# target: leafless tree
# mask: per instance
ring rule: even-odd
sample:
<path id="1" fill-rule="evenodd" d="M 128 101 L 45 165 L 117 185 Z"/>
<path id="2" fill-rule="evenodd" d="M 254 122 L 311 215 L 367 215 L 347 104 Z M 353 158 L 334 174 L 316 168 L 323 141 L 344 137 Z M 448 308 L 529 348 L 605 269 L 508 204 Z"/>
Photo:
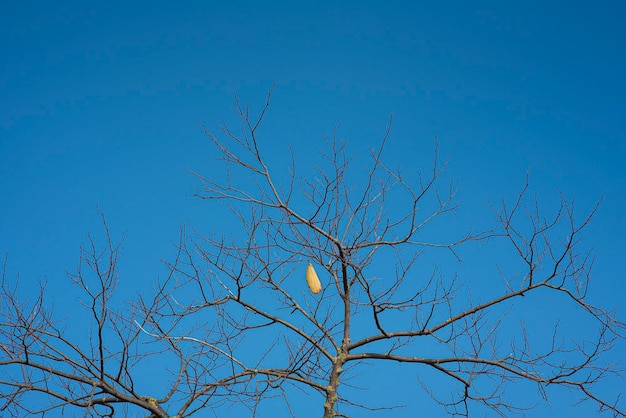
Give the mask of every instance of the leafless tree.
<path id="1" fill-rule="evenodd" d="M 271 96 L 257 117 L 237 102 L 242 127 L 238 133 L 223 125 L 220 136 L 205 130 L 225 167 L 223 179 L 195 174 L 201 182 L 196 197 L 225 202 L 240 226 L 228 234 L 206 235 L 190 227 L 183 228 L 175 259 L 167 263 L 169 276 L 154 284 L 152 296 L 143 295 L 124 304 L 113 303 L 120 246 L 109 238 L 103 250 L 92 240 L 82 249 L 79 268 L 69 277 L 82 290 L 90 324 L 88 335 L 79 341 L 70 340 L 64 328 L 73 324 L 57 320 L 49 309 L 42 286 L 37 297 L 29 301 L 18 298 L 18 287 L 3 274 L 1 290 L 0 349 L 0 411 L 13 417 L 57 411 L 71 415 L 79 408 L 84 416 L 129 416 L 133 413 L 161 417 L 217 414 L 222 406 L 247 407 L 255 417 L 265 402 L 278 402 L 293 416 L 300 415 L 293 399 L 305 395 L 319 398 L 319 413 L 326 417 L 344 417 L 353 407 L 386 411 L 400 405 L 372 405 L 368 399 L 346 397 L 353 370 L 363 363 L 403 363 L 418 376 L 430 369 L 448 380 L 452 391 L 438 393 L 423 378 L 415 389 L 429 393 L 448 414 L 468 416 L 474 407 L 486 407 L 502 416 L 524 413 L 538 402 L 549 401 L 555 388 L 568 388 L 576 401 L 596 403 L 598 411 L 619 417 L 626 413 L 620 402 L 595 391 L 603 379 L 620 378 L 618 365 L 606 361 L 616 342 L 623 341 L 625 324 L 615 314 L 590 303 L 587 298 L 593 260 L 591 253 L 581 250 L 580 234 L 590 222 L 598 207 L 580 219 L 564 196 L 553 216 L 544 216 L 538 200 L 527 197 L 528 181 L 513 201 L 493 208 L 496 223 L 478 232 L 469 231 L 447 239 L 431 232 L 456 211 L 455 186 L 443 184 L 444 166 L 435 152 L 432 168 L 410 177 L 385 165 L 383 155 L 391 124 L 377 149 L 372 151 L 369 169 L 355 175 L 345 141 L 328 137 L 312 175 L 297 176 L 302 160 L 292 155 L 289 171 L 275 172 L 258 132 Z M 593 327 L 563 333 L 558 326 L 569 317 L 554 318 L 549 335 L 522 320 L 525 312 L 537 313 L 534 296 L 568 305 Z M 441 267 L 440 263 L 459 265 L 465 247 L 473 247 L 489 263 L 498 263 L 500 275 L 466 279 Z M 152 398 L 139 391 L 146 364 L 157 367 L 162 391 Z M 315 268 L 323 286 L 319 293 L 308 292 L 304 275 L 309 262 Z M 509 395 L 524 382 L 537 386 L 536 401 Z"/>

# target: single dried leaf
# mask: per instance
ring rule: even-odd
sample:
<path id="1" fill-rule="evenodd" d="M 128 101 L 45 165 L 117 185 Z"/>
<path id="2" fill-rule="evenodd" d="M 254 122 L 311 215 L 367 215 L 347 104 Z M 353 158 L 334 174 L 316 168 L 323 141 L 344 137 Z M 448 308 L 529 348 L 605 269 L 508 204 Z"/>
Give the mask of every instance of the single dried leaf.
<path id="1" fill-rule="evenodd" d="M 306 270 L 306 278 L 307 284 L 312 293 L 317 294 L 321 292 L 322 288 L 321 283 L 311 263 L 309 263 Z"/>

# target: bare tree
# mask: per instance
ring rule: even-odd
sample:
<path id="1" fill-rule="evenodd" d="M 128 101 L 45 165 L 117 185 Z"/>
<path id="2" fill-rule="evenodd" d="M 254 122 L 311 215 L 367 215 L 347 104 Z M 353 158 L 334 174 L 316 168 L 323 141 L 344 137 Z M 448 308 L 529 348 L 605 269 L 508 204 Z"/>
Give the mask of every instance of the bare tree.
<path id="1" fill-rule="evenodd" d="M 169 277 L 155 283 L 153 297 L 139 297 L 116 310 L 112 300 L 117 279 L 118 246 L 110 238 L 102 251 L 92 240 L 82 249 L 80 266 L 70 279 L 84 291 L 91 327 L 86 341 L 71 341 L 46 305 L 43 288 L 33 302 L 20 301 L 16 289 L 3 274 L 1 291 L 0 358 L 0 410 L 13 416 L 80 409 L 85 416 L 128 416 L 141 410 L 153 417 L 205 415 L 226 406 L 247 407 L 255 417 L 264 403 L 277 401 L 293 416 L 301 416 L 293 398 L 316 395 L 324 417 L 343 417 L 354 408 L 387 410 L 400 405 L 372 405 L 368 399 L 347 396 L 351 374 L 361 363 L 403 363 L 419 376 L 428 369 L 448 379 L 453 391 L 437 392 L 422 378 L 421 385 L 449 414 L 468 416 L 474 405 L 486 407 L 503 416 L 522 414 L 536 404 L 510 395 L 517 385 L 532 383 L 538 390 L 537 400 L 548 402 L 555 388 L 568 388 L 579 402 L 594 402 L 600 412 L 624 417 L 624 406 L 594 390 L 599 382 L 621 372 L 606 356 L 623 337 L 625 325 L 613 314 L 587 301 L 593 256 L 581 250 L 580 235 L 598 209 L 579 219 L 572 204 L 563 198 L 553 216 L 543 216 L 539 201 L 527 198 L 528 182 L 513 201 L 494 208 L 496 224 L 478 232 L 459 233 L 457 237 L 432 239 L 432 230 L 457 209 L 454 185 L 442 185 L 444 168 L 435 152 L 432 168 L 411 178 L 385 165 L 382 158 L 392 122 L 377 149 L 371 151 L 371 166 L 351 180 L 353 167 L 345 143 L 334 136 L 326 140 L 314 175 L 297 176 L 296 157 L 292 155 L 289 173 L 273 171 L 258 135 L 271 95 L 257 118 L 237 102 L 242 131 L 236 133 L 224 125 L 219 136 L 205 130 L 224 164 L 224 179 L 209 178 L 196 173 L 201 185 L 195 194 L 202 199 L 225 201 L 241 227 L 227 235 L 205 235 L 189 227 L 183 228 L 176 258 L 168 263 Z M 492 245 L 514 254 L 517 260 L 500 266 L 500 282 L 488 274 L 480 284 L 437 267 L 442 259 L 458 263 L 466 246 L 482 249 Z M 533 295 L 566 303 L 594 326 L 576 333 L 561 333 L 558 319 L 547 336 L 516 319 L 533 309 Z M 161 394 L 151 398 L 140 392 L 141 366 L 160 363 Z"/>

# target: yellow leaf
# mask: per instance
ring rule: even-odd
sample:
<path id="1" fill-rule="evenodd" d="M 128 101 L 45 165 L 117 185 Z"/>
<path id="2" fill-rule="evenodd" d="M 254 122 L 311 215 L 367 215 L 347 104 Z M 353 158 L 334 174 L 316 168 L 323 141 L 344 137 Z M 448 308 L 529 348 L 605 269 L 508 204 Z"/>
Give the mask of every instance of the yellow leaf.
<path id="1" fill-rule="evenodd" d="M 322 290 L 321 283 L 311 263 L 309 263 L 306 270 L 306 278 L 307 284 L 312 293 L 317 294 Z"/>

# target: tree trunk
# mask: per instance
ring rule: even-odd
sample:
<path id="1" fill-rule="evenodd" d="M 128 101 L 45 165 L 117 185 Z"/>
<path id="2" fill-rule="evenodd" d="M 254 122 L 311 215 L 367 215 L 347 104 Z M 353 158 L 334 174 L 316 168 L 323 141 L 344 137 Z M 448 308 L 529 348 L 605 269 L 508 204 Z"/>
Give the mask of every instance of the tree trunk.
<path id="1" fill-rule="evenodd" d="M 326 400 L 324 404 L 324 418 L 331 418 L 335 417 L 335 405 L 338 399 L 338 388 L 343 367 L 345 363 L 346 354 L 342 346 L 339 350 L 338 355 L 334 359 L 328 385 L 326 389 Z"/>

